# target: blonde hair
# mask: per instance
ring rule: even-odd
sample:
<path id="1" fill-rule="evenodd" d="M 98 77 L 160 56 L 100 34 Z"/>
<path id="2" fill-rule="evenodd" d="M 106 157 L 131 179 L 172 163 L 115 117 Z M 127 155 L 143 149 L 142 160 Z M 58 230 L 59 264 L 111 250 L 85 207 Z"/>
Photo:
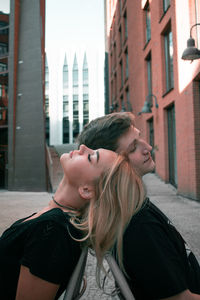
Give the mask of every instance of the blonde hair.
<path id="1" fill-rule="evenodd" d="M 116 254 L 120 266 L 123 270 L 122 255 L 123 234 L 132 217 L 141 207 L 145 198 L 145 190 L 141 178 L 136 174 L 131 165 L 127 156 L 125 155 L 118 155 L 116 160 L 111 168 L 102 173 L 95 183 L 96 189 L 95 197 L 91 199 L 82 216 L 77 219 L 76 217 L 71 219 L 72 224 L 77 228 L 83 230 L 86 234 L 82 241 L 87 241 L 88 245 L 95 251 L 97 259 L 97 276 L 100 272 L 103 267 L 103 258 L 107 251 L 112 251 L 112 250 L 116 244 Z"/>

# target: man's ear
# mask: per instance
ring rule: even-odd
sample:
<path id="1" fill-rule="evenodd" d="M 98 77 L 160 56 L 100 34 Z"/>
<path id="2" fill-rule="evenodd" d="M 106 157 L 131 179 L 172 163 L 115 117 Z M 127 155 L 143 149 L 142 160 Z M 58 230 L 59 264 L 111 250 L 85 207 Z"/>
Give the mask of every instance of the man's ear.
<path id="1" fill-rule="evenodd" d="M 94 192 L 94 187 L 91 185 L 83 185 L 85 186 L 80 186 L 78 189 L 80 195 L 83 199 L 90 200 L 93 196 L 94 198 L 95 190 Z"/>

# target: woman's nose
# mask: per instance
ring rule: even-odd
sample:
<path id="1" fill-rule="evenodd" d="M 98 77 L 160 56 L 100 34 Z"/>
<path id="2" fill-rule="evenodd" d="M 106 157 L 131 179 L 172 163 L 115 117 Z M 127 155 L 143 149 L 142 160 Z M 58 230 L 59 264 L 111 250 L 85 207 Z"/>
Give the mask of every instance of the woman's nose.
<path id="1" fill-rule="evenodd" d="M 83 144 L 82 144 L 79 149 L 79 154 L 89 153 L 92 152 L 92 149 L 89 148 Z"/>

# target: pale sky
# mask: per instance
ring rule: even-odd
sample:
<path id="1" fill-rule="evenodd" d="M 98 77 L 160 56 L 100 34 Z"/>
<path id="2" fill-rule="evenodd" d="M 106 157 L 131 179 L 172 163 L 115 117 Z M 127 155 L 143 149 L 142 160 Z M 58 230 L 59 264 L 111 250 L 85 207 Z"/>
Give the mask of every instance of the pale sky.
<path id="1" fill-rule="evenodd" d="M 0 7 L 0 11 L 3 11 L 5 13 L 9 13 L 10 7 L 10 0 L 1 0 Z"/>
<path id="2" fill-rule="evenodd" d="M 46 0 L 46 49 L 57 47 L 74 47 L 89 46 L 102 47 L 104 44 L 104 0 Z M 0 11 L 7 13 L 9 13 L 9 0 L 1 0 L 0 7 Z"/>
<path id="3" fill-rule="evenodd" d="M 46 0 L 46 49 L 57 46 L 66 47 L 85 45 L 94 46 L 98 47 L 104 45 L 104 0 L 56 0 Z"/>

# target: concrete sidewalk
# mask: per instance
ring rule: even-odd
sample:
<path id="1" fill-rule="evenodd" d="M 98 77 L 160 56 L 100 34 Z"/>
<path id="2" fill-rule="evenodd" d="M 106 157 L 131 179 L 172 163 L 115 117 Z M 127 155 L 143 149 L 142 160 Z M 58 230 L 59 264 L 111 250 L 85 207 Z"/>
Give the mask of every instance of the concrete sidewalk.
<path id="1" fill-rule="evenodd" d="M 176 194 L 176 189 L 169 184 L 166 184 L 162 181 L 154 174 L 149 174 L 144 176 L 144 180 L 146 184 L 149 196 L 152 202 L 162 209 L 163 212 L 169 217 L 188 243 L 200 262 L 200 202 L 196 202 L 180 196 Z M 52 194 L 48 193 L 12 192 L 0 190 L 0 234 L 17 219 L 27 216 L 34 212 L 38 211 L 50 201 Z M 103 294 L 97 287 L 95 280 L 95 259 L 89 254 L 86 273 L 88 286 L 85 293 L 81 299 L 90 300 L 119 299 L 116 297 L 111 297 Z M 113 283 L 112 278 L 108 283 L 108 291 L 112 290 Z"/>

